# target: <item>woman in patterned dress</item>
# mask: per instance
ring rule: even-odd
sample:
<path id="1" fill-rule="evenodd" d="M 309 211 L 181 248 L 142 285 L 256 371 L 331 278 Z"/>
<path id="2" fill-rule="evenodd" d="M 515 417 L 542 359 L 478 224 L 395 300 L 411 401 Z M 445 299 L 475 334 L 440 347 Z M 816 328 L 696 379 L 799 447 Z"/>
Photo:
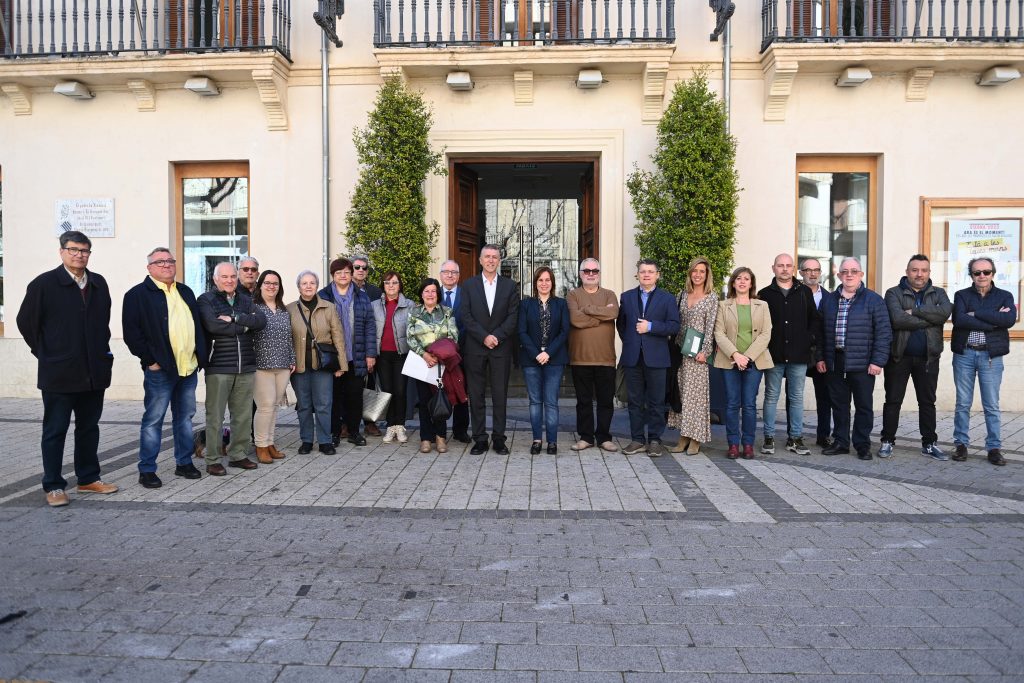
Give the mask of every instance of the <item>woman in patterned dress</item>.
<path id="1" fill-rule="evenodd" d="M 718 298 L 713 288 L 713 277 L 709 261 L 703 257 L 696 257 L 690 264 L 684 292 L 679 297 L 680 324 L 679 339 L 683 339 L 688 328 L 693 328 L 704 335 L 701 351 L 694 357 L 684 355 L 677 375 L 682 413 L 671 412 L 668 425 L 681 431 L 679 442 L 672 452 L 685 452 L 690 455 L 700 453 L 700 444 L 710 442 L 710 393 L 708 360 L 713 350 L 714 340 L 714 327 L 718 309 Z"/>
<path id="2" fill-rule="evenodd" d="M 275 427 L 278 407 L 291 375 L 295 368 L 295 355 L 289 314 L 284 307 L 281 276 L 275 271 L 266 269 L 258 278 L 254 295 L 254 303 L 267 319 L 266 326 L 254 334 L 254 344 L 257 361 L 257 369 L 254 380 L 254 401 L 256 405 L 254 420 L 254 439 L 259 463 L 268 464 L 285 456 L 274 445 Z"/>

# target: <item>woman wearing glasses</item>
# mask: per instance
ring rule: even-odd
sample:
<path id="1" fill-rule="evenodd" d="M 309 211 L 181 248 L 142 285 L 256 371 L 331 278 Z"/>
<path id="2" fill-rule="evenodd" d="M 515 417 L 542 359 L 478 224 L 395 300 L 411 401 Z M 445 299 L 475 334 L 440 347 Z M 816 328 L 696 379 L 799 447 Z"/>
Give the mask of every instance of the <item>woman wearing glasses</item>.
<path id="1" fill-rule="evenodd" d="M 685 339 L 688 329 L 692 329 L 704 336 L 698 353 L 691 355 L 685 349 L 677 375 L 681 413 L 670 412 L 668 425 L 679 430 L 680 434 L 679 444 L 671 452 L 687 452 L 690 456 L 699 453 L 701 444 L 710 442 L 710 389 L 708 361 L 714 347 L 714 331 L 718 310 L 718 297 L 714 291 L 711 265 L 705 257 L 697 257 L 690 263 L 684 291 L 679 295 L 680 329 L 677 339 L 681 342 Z"/>
<path id="2" fill-rule="evenodd" d="M 395 271 L 388 271 L 382 278 L 383 295 L 372 302 L 376 328 L 377 358 L 376 376 L 381 390 L 392 395 L 387 412 L 387 426 L 382 442 L 389 443 L 395 440 L 402 444 L 408 441 L 405 425 L 406 397 L 406 377 L 401 373 L 408 351 L 407 329 L 409 316 L 414 304 L 404 296 L 401 276 Z"/>
<path id="3" fill-rule="evenodd" d="M 733 271 L 729 282 L 727 299 L 719 304 L 714 330 L 717 345 L 715 367 L 723 370 L 726 399 L 726 425 L 728 444 L 727 458 L 734 459 L 741 457 L 751 459 L 755 458 L 753 447 L 756 428 L 756 399 L 763 371 L 774 366 L 768 348 L 772 327 L 770 311 L 766 302 L 757 299 L 756 277 L 748 267 L 738 267 Z"/>
<path id="4" fill-rule="evenodd" d="M 448 339 L 457 344 L 459 336 L 453 310 L 439 303 L 441 287 L 437 279 L 427 278 L 420 285 L 419 297 L 422 304 L 413 308 L 410 313 L 407 331 L 408 347 L 411 352 L 421 356 L 429 367 L 435 367 L 441 360 L 427 350 L 438 340 Z M 446 420 L 433 420 L 429 408 L 429 403 L 436 389 L 436 384 L 417 380 L 418 402 L 421 437 L 420 453 L 430 453 L 436 442 L 437 452 L 442 454 L 448 451 L 446 440 Z"/>
<path id="5" fill-rule="evenodd" d="M 279 405 L 284 397 L 289 378 L 296 366 L 296 357 L 293 344 L 290 316 L 283 303 L 282 284 L 281 277 L 276 271 L 268 270 L 261 274 L 255 284 L 254 303 L 267 319 L 266 327 L 254 333 L 254 343 L 257 365 L 254 381 L 254 400 L 256 404 L 256 412 L 254 418 L 254 436 L 257 458 L 261 464 L 269 464 L 285 456 L 274 445 L 276 419 Z"/>

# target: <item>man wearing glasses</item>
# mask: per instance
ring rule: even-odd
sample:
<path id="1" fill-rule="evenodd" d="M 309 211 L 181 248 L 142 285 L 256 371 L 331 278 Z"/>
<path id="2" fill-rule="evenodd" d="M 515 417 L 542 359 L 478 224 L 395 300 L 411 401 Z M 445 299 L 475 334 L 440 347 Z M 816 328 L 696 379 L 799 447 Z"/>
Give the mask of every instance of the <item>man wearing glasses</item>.
<path id="1" fill-rule="evenodd" d="M 460 349 L 464 343 L 465 337 L 463 324 L 459 313 L 461 301 L 459 284 L 460 276 L 460 265 L 453 260 L 448 260 L 441 264 L 440 280 L 442 287 L 440 304 L 452 309 L 452 314 L 455 319 L 458 330 Z M 453 438 L 463 443 L 470 443 L 472 439 L 468 434 L 469 422 L 469 411 L 468 402 L 456 403 L 453 407 L 452 421 Z"/>
<path id="2" fill-rule="evenodd" d="M 820 315 L 821 325 L 818 336 L 823 342 L 816 351 L 818 372 L 827 372 L 835 427 L 835 443 L 821 451 L 825 455 L 849 454 L 851 441 L 850 420 L 850 402 L 852 397 L 855 409 L 853 424 L 852 442 L 860 460 L 872 460 L 870 433 L 873 426 L 873 391 L 876 377 L 880 375 L 889 358 L 892 334 L 888 312 L 882 297 L 863 286 L 863 273 L 859 259 L 849 257 L 841 262 L 839 273 L 841 286 L 822 298 Z"/>
<path id="3" fill-rule="evenodd" d="M 619 308 L 618 299 L 613 291 L 601 287 L 601 266 L 597 259 L 587 258 L 578 266 L 582 285 L 569 292 L 566 297 L 570 317 L 569 348 L 570 364 L 577 401 L 576 409 L 578 441 L 570 447 L 575 451 L 583 451 L 596 445 L 608 452 L 618 451 L 618 446 L 612 438 L 610 428 L 614 410 L 614 395 L 616 375 L 615 331 Z"/>
<path id="4" fill-rule="evenodd" d="M 139 358 L 144 376 L 144 412 L 141 423 L 139 453 L 139 483 L 146 488 L 158 488 L 163 485 L 157 474 L 157 459 L 162 439 L 162 425 L 169 406 L 172 414 L 172 432 L 174 444 L 175 476 L 196 480 L 202 475 L 192 462 L 194 443 L 192 420 L 196 410 L 195 395 L 198 371 L 206 362 L 206 345 L 195 294 L 187 285 L 175 282 L 176 260 L 168 248 L 158 247 L 147 256 L 148 278 L 125 293 L 122 312 L 122 323 L 124 340 L 132 354 Z"/>
<path id="5" fill-rule="evenodd" d="M 239 285 L 240 290 L 251 298 L 255 295 L 256 289 L 256 285 L 260 272 L 260 267 L 258 262 L 254 257 L 246 256 L 239 261 L 238 273 Z"/>
<path id="6" fill-rule="evenodd" d="M 108 287 L 103 277 L 86 269 L 92 252 L 90 239 L 78 230 L 61 233 L 59 255 L 63 264 L 30 282 L 16 320 L 19 331 L 38 362 L 37 386 L 42 392 L 43 416 L 41 447 L 43 463 L 42 485 L 47 503 L 52 507 L 68 506 L 67 482 L 62 475 L 64 447 L 72 413 L 75 417 L 74 465 L 78 493 L 112 494 L 119 488 L 101 481 L 98 456 L 99 426 L 105 390 L 110 384 L 113 359 L 109 346 L 111 301 Z"/>
<path id="7" fill-rule="evenodd" d="M 955 450 L 953 460 L 966 461 L 969 442 L 970 409 L 973 402 L 975 376 L 979 384 L 986 425 L 986 448 L 989 462 L 997 466 L 1005 466 L 1005 460 L 1001 454 L 1001 425 L 999 396 L 1003 367 L 1003 356 L 1009 353 L 1009 329 L 1017 321 L 1017 310 L 1011 293 L 994 285 L 996 267 L 990 257 L 978 257 L 970 260 L 967 268 L 973 285 L 955 293 L 953 307 L 953 327 L 952 340 L 954 381 L 956 389 L 956 404 L 954 416 L 954 434 Z"/>
<path id="8" fill-rule="evenodd" d="M 353 284 L 357 289 L 366 293 L 371 303 L 380 300 L 383 293 L 382 289 L 367 281 L 370 268 L 368 257 L 361 255 L 355 255 L 350 258 L 353 269 Z M 383 436 L 378 425 L 371 420 L 364 420 L 366 436 Z M 372 367 L 369 367 L 366 382 L 367 388 L 374 388 L 376 380 Z"/>
<path id="9" fill-rule="evenodd" d="M 832 430 L 832 411 L 826 373 L 818 372 L 816 364 L 812 362 L 808 367 L 808 374 L 811 378 L 815 396 L 817 417 L 816 436 L 816 445 L 825 448 L 831 446 L 830 432 L 834 438 L 834 430 Z M 803 263 L 800 271 L 804 283 L 812 293 L 816 310 L 820 311 L 820 305 L 823 296 L 828 294 L 828 290 L 821 283 L 821 277 L 822 271 L 820 262 L 813 258 L 807 258 Z M 816 338 L 815 343 L 820 344 L 821 340 Z"/>

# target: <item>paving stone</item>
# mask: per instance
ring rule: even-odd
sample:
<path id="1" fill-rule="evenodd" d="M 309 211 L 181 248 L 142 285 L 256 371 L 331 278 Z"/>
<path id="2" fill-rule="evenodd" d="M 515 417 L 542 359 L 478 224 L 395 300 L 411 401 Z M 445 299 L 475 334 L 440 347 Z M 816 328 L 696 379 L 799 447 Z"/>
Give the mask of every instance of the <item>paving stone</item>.
<path id="1" fill-rule="evenodd" d="M 660 647 L 657 649 L 665 672 L 747 672 L 746 667 L 734 648 L 661 647 Z"/>
<path id="2" fill-rule="evenodd" d="M 185 635 L 132 633 L 119 633 L 111 636 L 92 652 L 98 655 L 139 658 L 167 658 L 185 639 Z"/>
<path id="3" fill-rule="evenodd" d="M 819 653 L 813 650 L 788 649 L 784 650 L 763 648 L 742 648 L 738 652 L 750 673 L 829 673 L 831 669 Z"/>
<path id="4" fill-rule="evenodd" d="M 100 680 L 116 666 L 120 663 L 117 659 L 101 657 L 70 655 L 48 655 L 30 664 L 19 676 L 29 681 L 57 681 L 71 683 L 93 683 Z"/>
<path id="5" fill-rule="evenodd" d="M 336 667 L 303 665 L 290 665 L 284 666 L 274 683 L 361 683 L 367 670 L 360 668 Z"/>
<path id="6" fill-rule="evenodd" d="M 189 680 L 202 666 L 203 662 L 195 661 L 150 659 L 133 658 L 120 661 L 114 668 L 103 676 L 104 683 L 137 683 L 141 681 L 160 681 L 160 683 L 172 683 Z"/>
<path id="7" fill-rule="evenodd" d="M 356 667 L 373 667 L 377 668 L 392 667 L 408 667 L 412 662 L 415 651 L 415 645 L 392 643 L 341 643 L 330 662 L 331 666 Z"/>
<path id="8" fill-rule="evenodd" d="M 537 673 L 530 671 L 453 671 L 450 683 L 537 683 Z"/>
<path id="9" fill-rule="evenodd" d="M 361 683 L 450 683 L 451 671 L 443 670 L 374 668 L 372 668 L 368 669 Z"/>
<path id="10" fill-rule="evenodd" d="M 498 646 L 496 664 L 495 668 L 510 670 L 535 670 L 539 671 L 552 670 L 566 670 L 579 671 L 576 646 L 548 645 L 503 645 Z"/>
<path id="11" fill-rule="evenodd" d="M 232 635 L 240 637 L 291 639 L 300 639 L 306 637 L 316 622 L 311 619 L 307 619 L 276 617 L 245 617 Z"/>
<path id="12" fill-rule="evenodd" d="M 563 671 L 547 672 L 542 672 L 537 673 L 538 679 L 538 683 L 621 683 L 622 679 L 622 674 L 618 673 L 602 672 L 567 672 Z"/>
<path id="13" fill-rule="evenodd" d="M 20 651 L 48 654 L 86 655 L 92 652 L 104 642 L 111 638 L 111 634 L 105 633 L 74 631 L 58 631 L 54 630 L 29 635 L 20 646 Z"/>
<path id="14" fill-rule="evenodd" d="M 417 648 L 412 667 L 417 668 L 446 669 L 494 669 L 497 645 L 475 644 L 421 644 Z"/>
<path id="15" fill-rule="evenodd" d="M 187 638 L 170 656 L 175 658 L 192 660 L 245 662 L 255 652 L 262 642 L 260 638 L 241 638 L 217 636 L 193 636 Z"/>
<path id="16" fill-rule="evenodd" d="M 897 652 L 891 651 L 869 650 L 831 650 L 823 653 L 824 660 L 836 674 L 911 674 L 916 673 Z"/>
<path id="17" fill-rule="evenodd" d="M 299 664 L 326 665 L 331 659 L 338 647 L 337 642 L 290 639 L 275 639 L 266 639 L 250 657 L 250 661 L 283 664 Z"/>
<path id="18" fill-rule="evenodd" d="M 623 671 L 648 671 L 659 672 L 663 670 L 657 650 L 653 647 L 638 646 L 622 647 L 606 647 L 586 645 L 580 645 L 578 649 L 579 665 L 581 670 L 618 672 Z"/>
<path id="19" fill-rule="evenodd" d="M 916 650 L 901 653 L 902 656 L 917 673 L 922 674 L 948 675 L 959 674 L 971 676 L 975 675 L 996 674 L 1001 673 L 986 658 L 975 652 L 964 650 Z"/>

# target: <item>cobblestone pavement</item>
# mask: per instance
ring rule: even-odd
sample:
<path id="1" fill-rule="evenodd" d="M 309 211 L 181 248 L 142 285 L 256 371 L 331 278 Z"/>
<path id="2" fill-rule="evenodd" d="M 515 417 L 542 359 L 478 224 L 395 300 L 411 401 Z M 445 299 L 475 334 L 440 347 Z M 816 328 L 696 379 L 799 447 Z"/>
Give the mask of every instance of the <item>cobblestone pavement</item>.
<path id="1" fill-rule="evenodd" d="M 381 444 L 298 457 L 294 414 L 283 414 L 276 441 L 290 456 L 273 465 L 190 481 L 174 477 L 168 437 L 159 461 L 164 488 L 146 491 L 136 483 L 139 402 L 109 403 L 103 415 L 101 449 L 104 478 L 123 487 L 111 497 L 72 493 L 72 506 L 49 510 L 39 489 L 40 402 L 8 399 L 0 402 L 0 539 L 0 679 L 67 681 L 351 681 L 647 683 L 699 681 L 1024 681 L 1024 415 L 1003 415 L 1008 467 L 993 468 L 977 450 L 966 463 L 936 462 L 920 455 L 915 413 L 906 414 L 892 460 L 779 453 L 747 462 L 724 459 L 720 426 L 703 455 L 656 458 L 568 450 L 572 406 L 563 403 L 563 454 L 530 456 L 525 406 L 515 405 L 511 456 L 473 456 L 460 443 L 445 455 L 416 453 L 416 431 L 405 446 Z M 951 416 L 940 415 L 940 440 L 950 448 Z M 614 433 L 625 443 L 625 411 L 617 411 Z"/>

